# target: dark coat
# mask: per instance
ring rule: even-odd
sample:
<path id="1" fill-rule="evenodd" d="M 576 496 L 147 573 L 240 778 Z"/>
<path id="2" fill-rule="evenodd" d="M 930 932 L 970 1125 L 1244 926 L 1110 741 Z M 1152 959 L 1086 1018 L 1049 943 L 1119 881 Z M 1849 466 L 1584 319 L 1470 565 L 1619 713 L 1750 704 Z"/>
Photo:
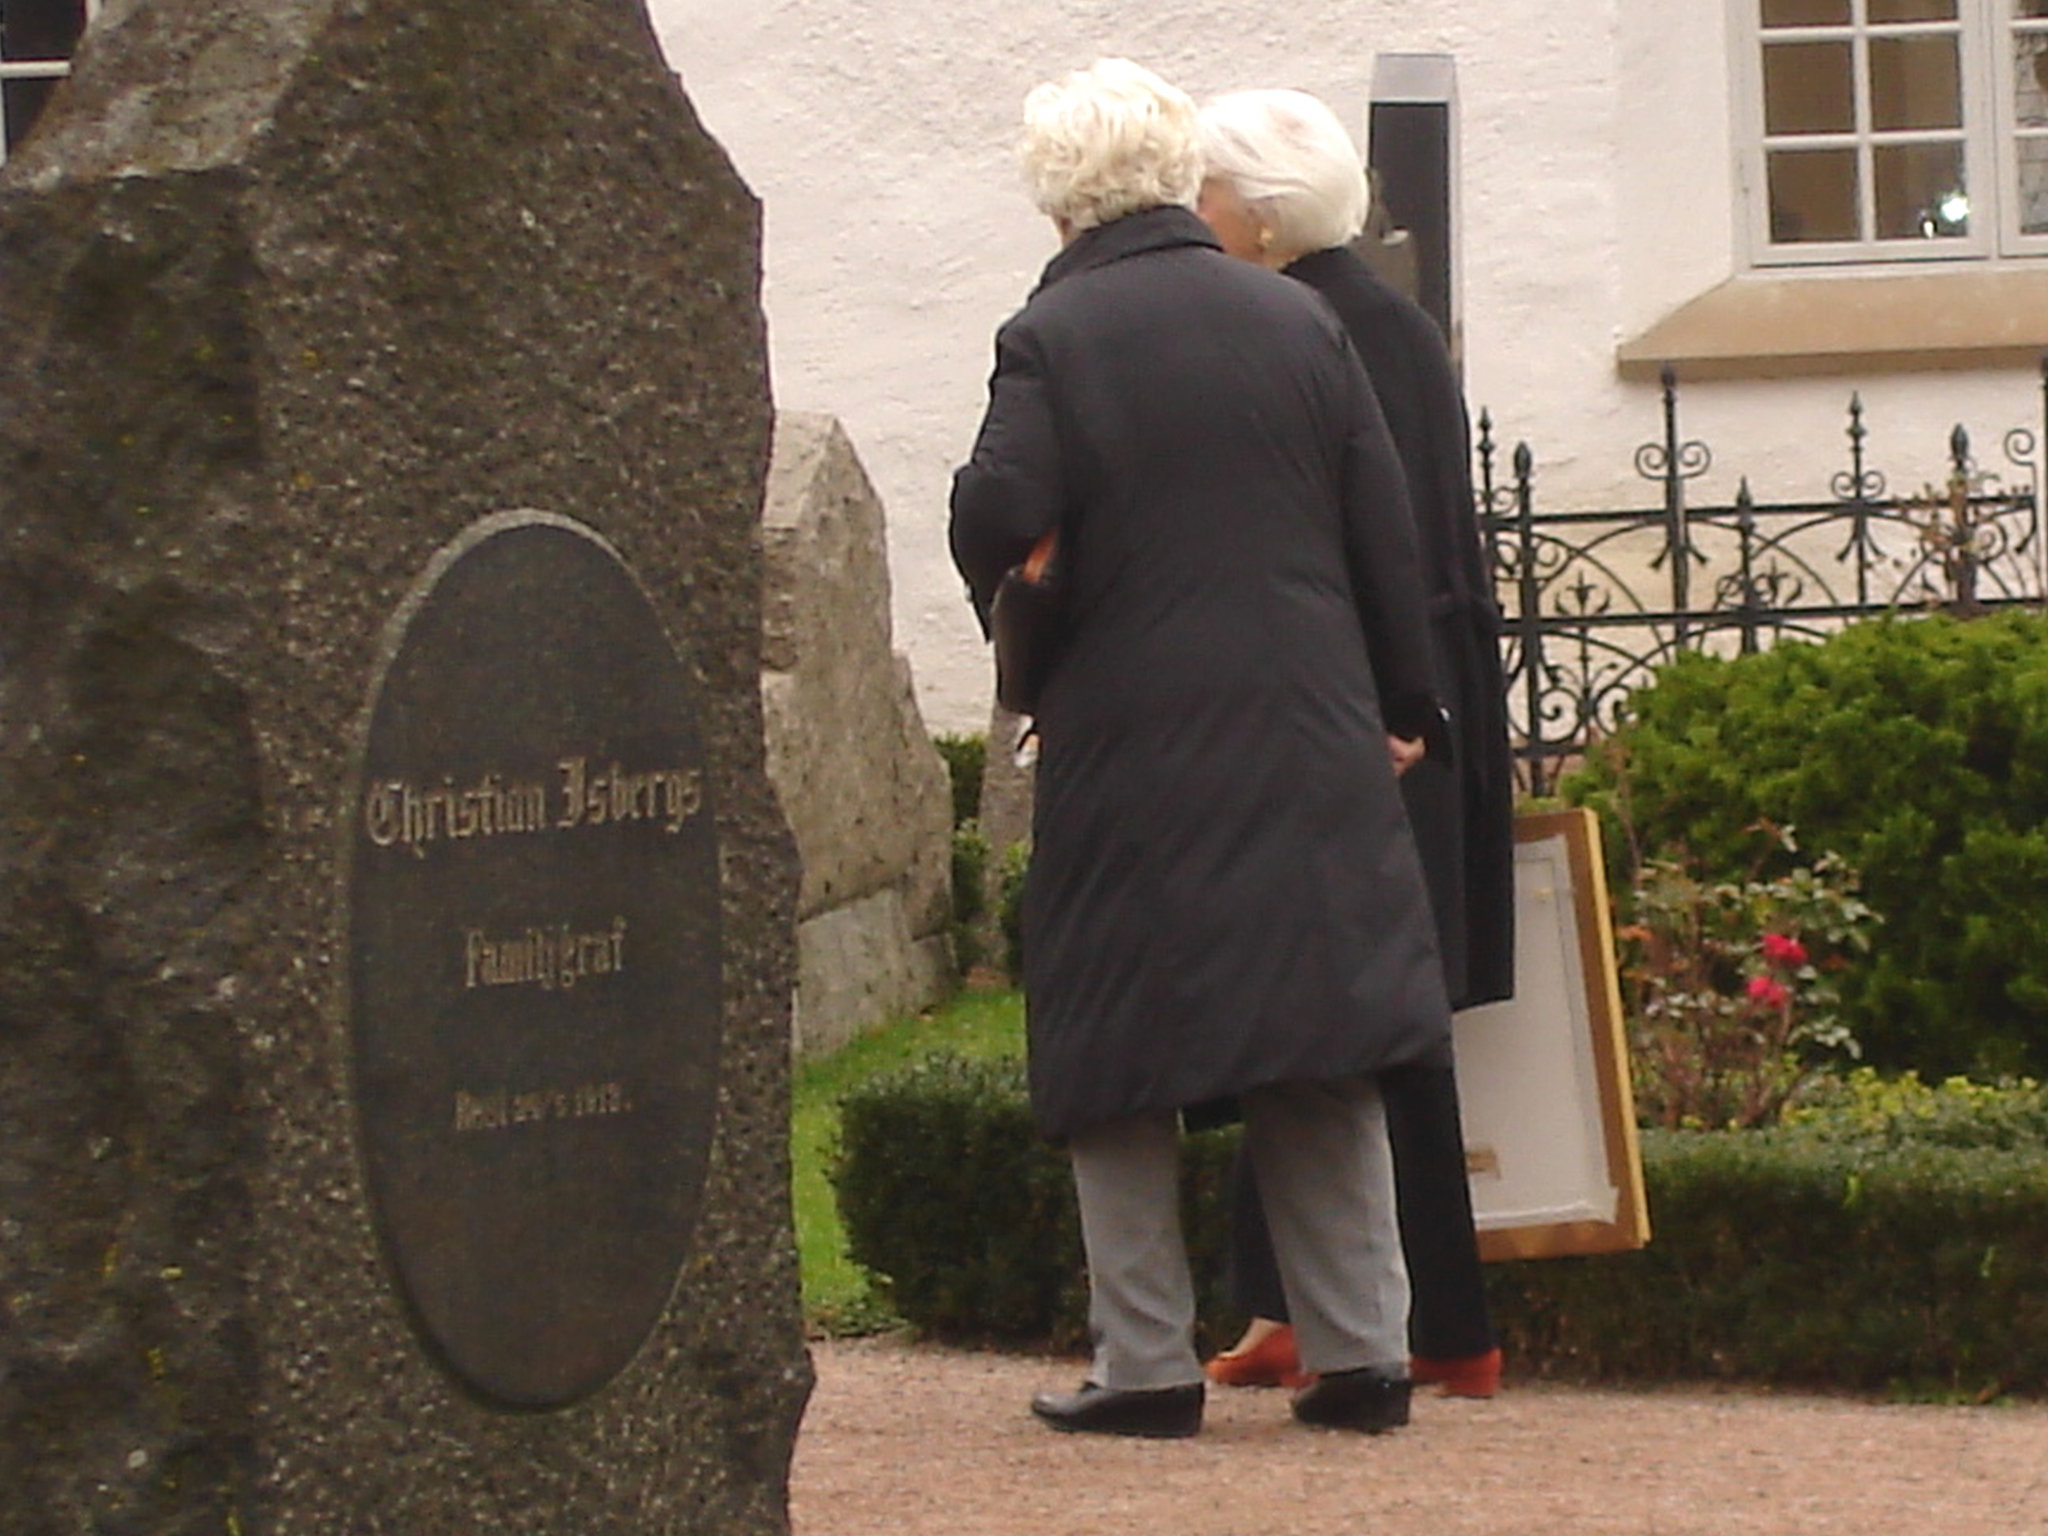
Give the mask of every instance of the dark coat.
<path id="1" fill-rule="evenodd" d="M 1468 421 L 1456 373 L 1443 337 L 1426 311 L 1385 284 L 1351 250 L 1331 249 L 1300 258 L 1285 273 L 1317 290 L 1334 307 L 1368 372 L 1403 466 L 1423 559 L 1440 696 L 1449 707 L 1455 750 L 1428 758 L 1401 781 L 1429 884 L 1449 991 L 1456 1008 L 1510 997 L 1514 982 L 1513 770 L 1499 642 L 1502 626 L 1474 502 Z"/>
<path id="2" fill-rule="evenodd" d="M 1128 216 L 1078 238 L 1053 261 L 1025 308 L 999 331 L 988 413 L 952 493 L 952 551 L 983 617 L 1000 577 L 1047 528 L 1060 526 L 1070 638 L 1041 699 L 1031 862 L 1023 911 L 1032 1101 L 1040 1129 L 1055 1137 L 1141 1111 L 1192 1106 L 1271 1082 L 1346 1077 L 1442 1053 L 1450 1022 L 1427 897 L 1384 737 L 1438 725 L 1419 563 L 1399 466 L 1365 375 L 1332 312 L 1301 286 L 1224 256 L 1193 214 L 1165 207 Z"/>

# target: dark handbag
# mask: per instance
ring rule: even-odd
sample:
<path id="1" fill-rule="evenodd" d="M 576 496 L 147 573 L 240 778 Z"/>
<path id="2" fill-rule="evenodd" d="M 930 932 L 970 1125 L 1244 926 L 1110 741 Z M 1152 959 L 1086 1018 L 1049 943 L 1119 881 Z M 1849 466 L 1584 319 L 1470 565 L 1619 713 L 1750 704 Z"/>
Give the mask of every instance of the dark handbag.
<path id="1" fill-rule="evenodd" d="M 1049 532 L 1039 539 L 1024 562 L 1004 574 L 991 605 L 990 630 L 995 652 L 997 701 L 1005 709 L 1018 715 L 1034 715 L 1064 639 L 1063 591 L 1054 562 L 1057 532 Z"/>

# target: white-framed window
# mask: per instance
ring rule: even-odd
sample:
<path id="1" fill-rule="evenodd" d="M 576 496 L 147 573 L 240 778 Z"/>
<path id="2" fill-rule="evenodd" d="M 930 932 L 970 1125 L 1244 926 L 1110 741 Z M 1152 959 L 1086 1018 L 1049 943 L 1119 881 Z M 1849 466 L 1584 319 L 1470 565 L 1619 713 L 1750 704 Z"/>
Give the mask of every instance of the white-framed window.
<path id="1" fill-rule="evenodd" d="M 2007 0 L 2007 13 L 2001 35 L 2000 113 L 2011 126 L 2011 140 L 2001 164 L 2001 197 L 2009 228 L 2005 235 L 2011 246 L 2048 254 L 2048 0 Z"/>
<path id="2" fill-rule="evenodd" d="M 0 130 L 0 163 L 29 131 L 59 79 L 69 73 L 69 61 L 85 28 L 99 8 L 99 0 L 0 0 Z"/>
<path id="3" fill-rule="evenodd" d="M 1752 259 L 1759 265 L 2048 256 L 2048 0 L 1739 0 L 1748 134 L 1744 185 Z"/>

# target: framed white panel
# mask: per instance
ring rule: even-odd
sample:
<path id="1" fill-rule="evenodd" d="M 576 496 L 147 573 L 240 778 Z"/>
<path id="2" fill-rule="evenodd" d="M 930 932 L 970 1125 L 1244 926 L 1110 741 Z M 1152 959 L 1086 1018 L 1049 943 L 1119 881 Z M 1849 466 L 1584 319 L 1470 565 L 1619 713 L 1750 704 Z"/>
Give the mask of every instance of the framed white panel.
<path id="1" fill-rule="evenodd" d="M 1483 1258 L 1495 1260 L 1621 1251 L 1646 1244 L 1649 1230 L 1598 825 L 1591 811 L 1575 810 L 1522 817 L 1517 822 L 1517 953 L 1515 998 L 1461 1012 L 1454 1023 L 1454 1043 L 1475 1217 Z"/>

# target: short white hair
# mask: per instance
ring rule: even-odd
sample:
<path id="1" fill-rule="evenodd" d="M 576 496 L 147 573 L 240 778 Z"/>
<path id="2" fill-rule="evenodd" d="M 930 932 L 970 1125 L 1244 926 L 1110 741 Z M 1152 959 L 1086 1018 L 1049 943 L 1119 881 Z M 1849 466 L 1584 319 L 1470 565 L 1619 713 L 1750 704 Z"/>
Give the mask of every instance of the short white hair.
<path id="1" fill-rule="evenodd" d="M 1330 108 L 1317 98 L 1296 90 L 1269 89 L 1232 92 L 1209 101 L 1199 113 L 1198 136 L 1206 176 L 1226 182 L 1273 237 L 1281 253 L 1290 258 L 1350 242 L 1363 228 L 1370 205 L 1369 183 L 1354 143 Z"/>
<path id="2" fill-rule="evenodd" d="M 1042 212 L 1081 231 L 1147 208 L 1169 205 L 1193 206 L 1201 178 L 1194 100 L 1150 71 L 1123 58 L 1105 58 L 1060 80 L 1041 84 L 1026 96 L 1020 158 L 1035 203 Z"/>

